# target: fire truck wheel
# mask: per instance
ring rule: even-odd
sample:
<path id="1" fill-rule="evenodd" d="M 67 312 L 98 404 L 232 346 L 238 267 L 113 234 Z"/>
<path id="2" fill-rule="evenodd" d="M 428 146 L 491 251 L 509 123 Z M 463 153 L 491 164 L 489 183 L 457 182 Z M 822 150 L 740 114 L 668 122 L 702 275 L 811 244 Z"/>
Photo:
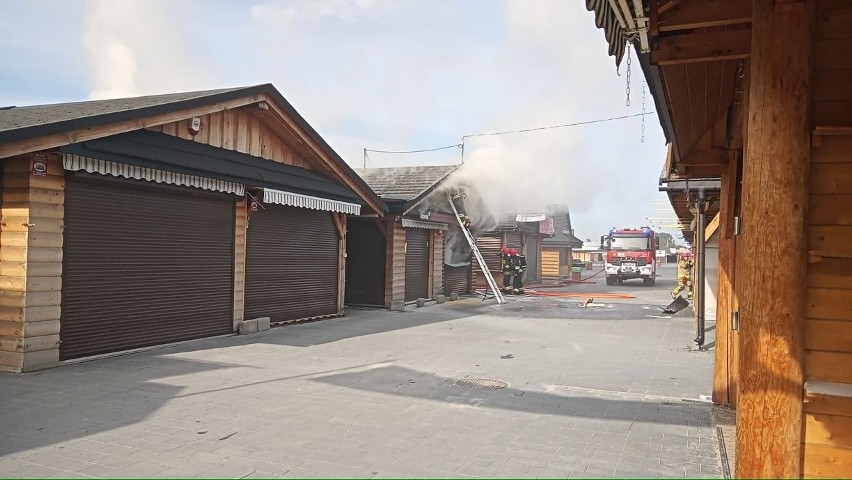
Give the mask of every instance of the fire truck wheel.
<path id="1" fill-rule="evenodd" d="M 614 285 L 614 279 L 610 277 L 606 277 L 606 284 L 610 286 Z"/>

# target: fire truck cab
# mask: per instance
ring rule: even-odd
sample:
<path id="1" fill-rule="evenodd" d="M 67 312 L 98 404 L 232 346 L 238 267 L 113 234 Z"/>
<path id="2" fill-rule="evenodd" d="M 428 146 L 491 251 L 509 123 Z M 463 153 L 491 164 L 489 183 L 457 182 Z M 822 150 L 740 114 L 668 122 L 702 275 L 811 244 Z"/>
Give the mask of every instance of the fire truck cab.
<path id="1" fill-rule="evenodd" d="M 606 284 L 611 285 L 621 284 L 624 280 L 641 278 L 646 286 L 654 286 L 656 279 L 656 263 L 655 258 L 657 243 L 655 231 L 647 227 L 636 229 L 611 229 L 609 234 L 601 237 L 601 247 L 606 251 L 605 264 Z"/>

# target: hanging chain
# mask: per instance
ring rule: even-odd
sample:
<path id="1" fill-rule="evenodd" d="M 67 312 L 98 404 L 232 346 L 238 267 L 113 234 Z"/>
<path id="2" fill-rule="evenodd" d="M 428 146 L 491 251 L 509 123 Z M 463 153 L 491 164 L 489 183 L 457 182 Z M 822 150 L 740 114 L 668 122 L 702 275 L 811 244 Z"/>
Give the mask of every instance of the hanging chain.
<path id="1" fill-rule="evenodd" d="M 631 77 L 631 65 L 632 61 L 631 56 L 631 49 L 628 42 L 628 56 L 626 66 L 627 69 L 626 74 L 626 79 L 627 83 L 626 88 L 626 106 L 630 107 L 630 93 L 631 89 L 630 85 Z"/>
<path id="2" fill-rule="evenodd" d="M 642 83 L 642 105 L 641 128 L 641 143 L 644 143 L 645 137 L 645 126 L 646 104 L 646 87 L 644 77 Z"/>

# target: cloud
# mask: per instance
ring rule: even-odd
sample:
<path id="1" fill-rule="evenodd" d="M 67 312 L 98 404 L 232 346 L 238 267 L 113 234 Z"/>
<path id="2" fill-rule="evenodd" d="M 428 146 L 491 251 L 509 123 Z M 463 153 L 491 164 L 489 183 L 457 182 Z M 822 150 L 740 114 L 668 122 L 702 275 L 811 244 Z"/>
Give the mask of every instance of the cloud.
<path id="1" fill-rule="evenodd" d="M 393 0 L 327 0 L 321 1 L 287 0 L 269 0 L 262 3 L 252 6 L 250 11 L 253 18 L 274 23 L 289 23 L 295 21 L 312 21 L 330 18 L 353 22 L 361 15 L 370 14 L 392 7 L 397 3 Z"/>
<path id="2" fill-rule="evenodd" d="M 90 99 L 114 98 L 182 91 L 200 90 L 211 86 L 210 75 L 205 74 L 194 62 L 194 56 L 188 51 L 192 43 L 182 35 L 179 21 L 182 13 L 177 3 L 164 0 L 89 0 L 86 4 L 84 19 L 83 43 L 90 72 Z"/>

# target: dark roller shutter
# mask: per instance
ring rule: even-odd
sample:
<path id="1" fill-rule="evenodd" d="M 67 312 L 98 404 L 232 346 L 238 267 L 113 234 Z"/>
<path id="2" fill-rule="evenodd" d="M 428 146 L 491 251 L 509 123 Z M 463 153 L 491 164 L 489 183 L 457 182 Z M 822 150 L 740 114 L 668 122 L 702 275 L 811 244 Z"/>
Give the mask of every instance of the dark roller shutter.
<path id="1" fill-rule="evenodd" d="M 362 305 L 383 306 L 385 301 L 385 291 L 386 239 L 373 220 L 360 220 L 350 219 L 348 223 L 347 234 L 346 280 L 345 303 L 355 305 Z"/>
<path id="2" fill-rule="evenodd" d="M 65 359 L 228 333 L 232 332 L 234 205 L 236 198 L 192 189 L 160 185 L 147 182 L 113 179 L 78 174 L 68 177 L 65 193 L 65 218 L 60 355 Z"/>
<path id="3" fill-rule="evenodd" d="M 519 232 L 508 232 L 506 235 L 506 247 L 517 250 L 519 252 L 523 253 L 521 235 Z"/>
<path id="4" fill-rule="evenodd" d="M 406 228 L 405 282 L 405 301 L 412 301 L 418 298 L 428 298 L 429 262 L 429 230 L 417 228 Z"/>
<path id="5" fill-rule="evenodd" d="M 453 267 L 445 264 L 443 273 L 444 277 L 444 290 L 446 295 L 454 293 L 459 294 L 470 293 L 471 265 Z"/>
<path id="6" fill-rule="evenodd" d="M 485 234 L 476 238 L 475 242 L 484 260 L 490 271 L 497 272 L 501 270 L 501 256 L 502 240 L 500 232 L 491 234 Z M 481 268 L 477 262 L 474 262 L 474 272 L 482 272 Z"/>
<path id="7" fill-rule="evenodd" d="M 338 235 L 330 212 L 270 204 L 266 204 L 263 209 L 253 214 L 249 220 L 247 239 L 245 301 L 245 319 L 270 317 L 272 322 L 296 320 L 338 313 L 337 303 L 338 281 Z"/>

